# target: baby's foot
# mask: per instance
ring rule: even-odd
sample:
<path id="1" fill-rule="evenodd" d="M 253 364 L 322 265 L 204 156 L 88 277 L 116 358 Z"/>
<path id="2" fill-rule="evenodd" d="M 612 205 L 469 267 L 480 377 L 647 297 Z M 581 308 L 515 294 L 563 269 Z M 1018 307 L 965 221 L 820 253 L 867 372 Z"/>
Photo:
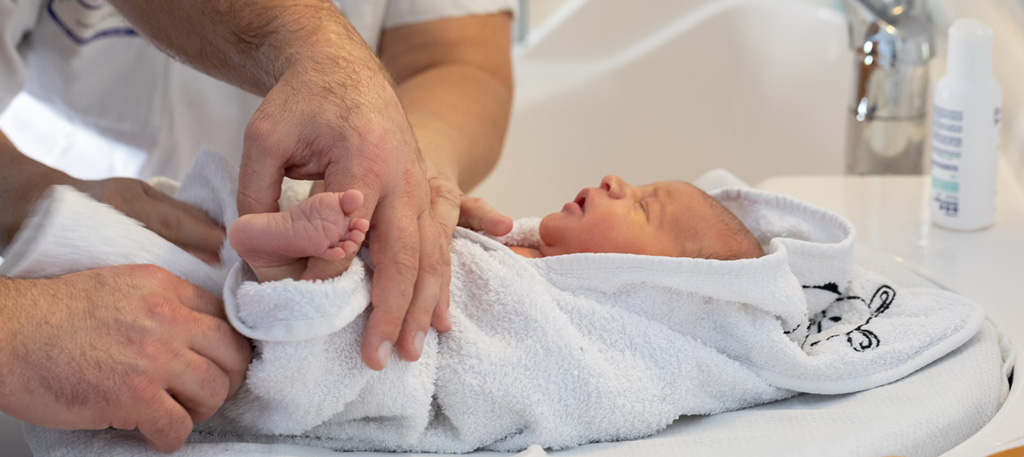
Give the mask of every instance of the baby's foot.
<path id="1" fill-rule="evenodd" d="M 240 217 L 230 228 L 229 241 L 238 254 L 251 266 L 260 281 L 276 280 L 286 278 L 299 279 L 307 276 L 307 258 L 317 258 L 334 261 L 344 259 L 358 250 L 369 228 L 369 220 L 351 217 L 352 213 L 363 203 L 363 195 L 359 191 L 351 190 L 343 193 L 320 193 L 312 196 L 287 211 L 272 213 L 251 214 Z"/>

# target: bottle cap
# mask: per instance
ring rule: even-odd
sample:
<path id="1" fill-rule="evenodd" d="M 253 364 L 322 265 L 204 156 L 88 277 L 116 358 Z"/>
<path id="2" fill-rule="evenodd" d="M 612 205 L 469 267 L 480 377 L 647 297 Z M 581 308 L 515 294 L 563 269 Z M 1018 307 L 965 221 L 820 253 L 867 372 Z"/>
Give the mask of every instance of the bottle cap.
<path id="1" fill-rule="evenodd" d="M 993 30 L 982 21 L 965 17 L 956 21 L 949 29 L 948 38 L 947 74 L 952 77 L 960 79 L 985 79 L 992 76 L 992 58 Z"/>

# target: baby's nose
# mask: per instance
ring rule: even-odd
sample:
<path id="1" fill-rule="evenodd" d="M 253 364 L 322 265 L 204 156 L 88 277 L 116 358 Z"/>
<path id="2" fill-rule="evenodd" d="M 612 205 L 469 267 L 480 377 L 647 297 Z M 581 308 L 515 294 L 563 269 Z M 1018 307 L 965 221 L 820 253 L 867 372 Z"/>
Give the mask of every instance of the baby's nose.
<path id="1" fill-rule="evenodd" d="M 607 191 L 610 197 L 617 198 L 621 198 L 623 190 L 622 181 L 618 176 L 612 175 L 608 175 L 601 179 L 601 188 Z"/>

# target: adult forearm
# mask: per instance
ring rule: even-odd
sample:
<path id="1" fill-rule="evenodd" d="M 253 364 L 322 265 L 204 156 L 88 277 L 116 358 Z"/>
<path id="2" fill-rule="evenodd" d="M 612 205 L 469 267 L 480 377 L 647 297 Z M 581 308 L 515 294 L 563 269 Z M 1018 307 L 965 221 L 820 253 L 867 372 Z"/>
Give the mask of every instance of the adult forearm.
<path id="1" fill-rule="evenodd" d="M 264 95 L 291 69 L 328 69 L 352 76 L 351 90 L 359 89 L 360 75 L 377 71 L 377 61 L 358 33 L 330 1 L 320 0 L 181 0 L 172 2 L 148 0 L 112 0 L 110 1 L 134 27 L 167 53 L 208 74 L 259 95 Z"/>
<path id="2" fill-rule="evenodd" d="M 511 18 L 507 13 L 436 21 L 387 30 L 382 37 L 381 58 L 398 84 L 401 102 L 413 129 L 423 156 L 440 171 L 457 180 L 461 189 L 467 192 L 484 178 L 496 163 L 501 150 L 508 121 L 513 89 L 510 34 Z"/>
<path id="3" fill-rule="evenodd" d="M 490 74 L 468 65 L 445 65 L 432 68 L 399 84 L 399 96 L 404 106 L 424 159 L 432 162 L 439 170 L 455 179 L 464 192 L 468 192 L 483 180 L 496 164 L 500 154 L 508 121 L 512 92 L 511 86 L 499 81 Z"/>
<path id="4" fill-rule="evenodd" d="M 79 181 L 58 170 L 51 168 L 23 155 L 8 139 L 4 134 L 0 131 L 0 250 L 6 248 L 28 214 L 33 204 L 50 185 L 61 184 L 74 185 Z"/>

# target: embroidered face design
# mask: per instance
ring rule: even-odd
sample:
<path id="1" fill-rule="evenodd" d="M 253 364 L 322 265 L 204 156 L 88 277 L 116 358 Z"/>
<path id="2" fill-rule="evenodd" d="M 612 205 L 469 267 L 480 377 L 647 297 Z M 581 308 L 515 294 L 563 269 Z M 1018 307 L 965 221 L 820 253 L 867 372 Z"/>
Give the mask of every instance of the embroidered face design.
<path id="1" fill-rule="evenodd" d="M 813 289 L 831 292 L 836 296 L 831 305 L 823 311 L 811 318 L 808 326 L 809 334 L 803 345 L 807 348 L 811 348 L 825 341 L 836 338 L 844 338 L 852 350 L 861 352 L 877 348 L 882 344 L 880 337 L 868 327 L 873 319 L 889 310 L 895 299 L 896 291 L 888 285 L 880 285 L 868 300 L 861 296 L 841 294 L 834 282 L 821 286 L 803 286 L 807 289 Z"/>

